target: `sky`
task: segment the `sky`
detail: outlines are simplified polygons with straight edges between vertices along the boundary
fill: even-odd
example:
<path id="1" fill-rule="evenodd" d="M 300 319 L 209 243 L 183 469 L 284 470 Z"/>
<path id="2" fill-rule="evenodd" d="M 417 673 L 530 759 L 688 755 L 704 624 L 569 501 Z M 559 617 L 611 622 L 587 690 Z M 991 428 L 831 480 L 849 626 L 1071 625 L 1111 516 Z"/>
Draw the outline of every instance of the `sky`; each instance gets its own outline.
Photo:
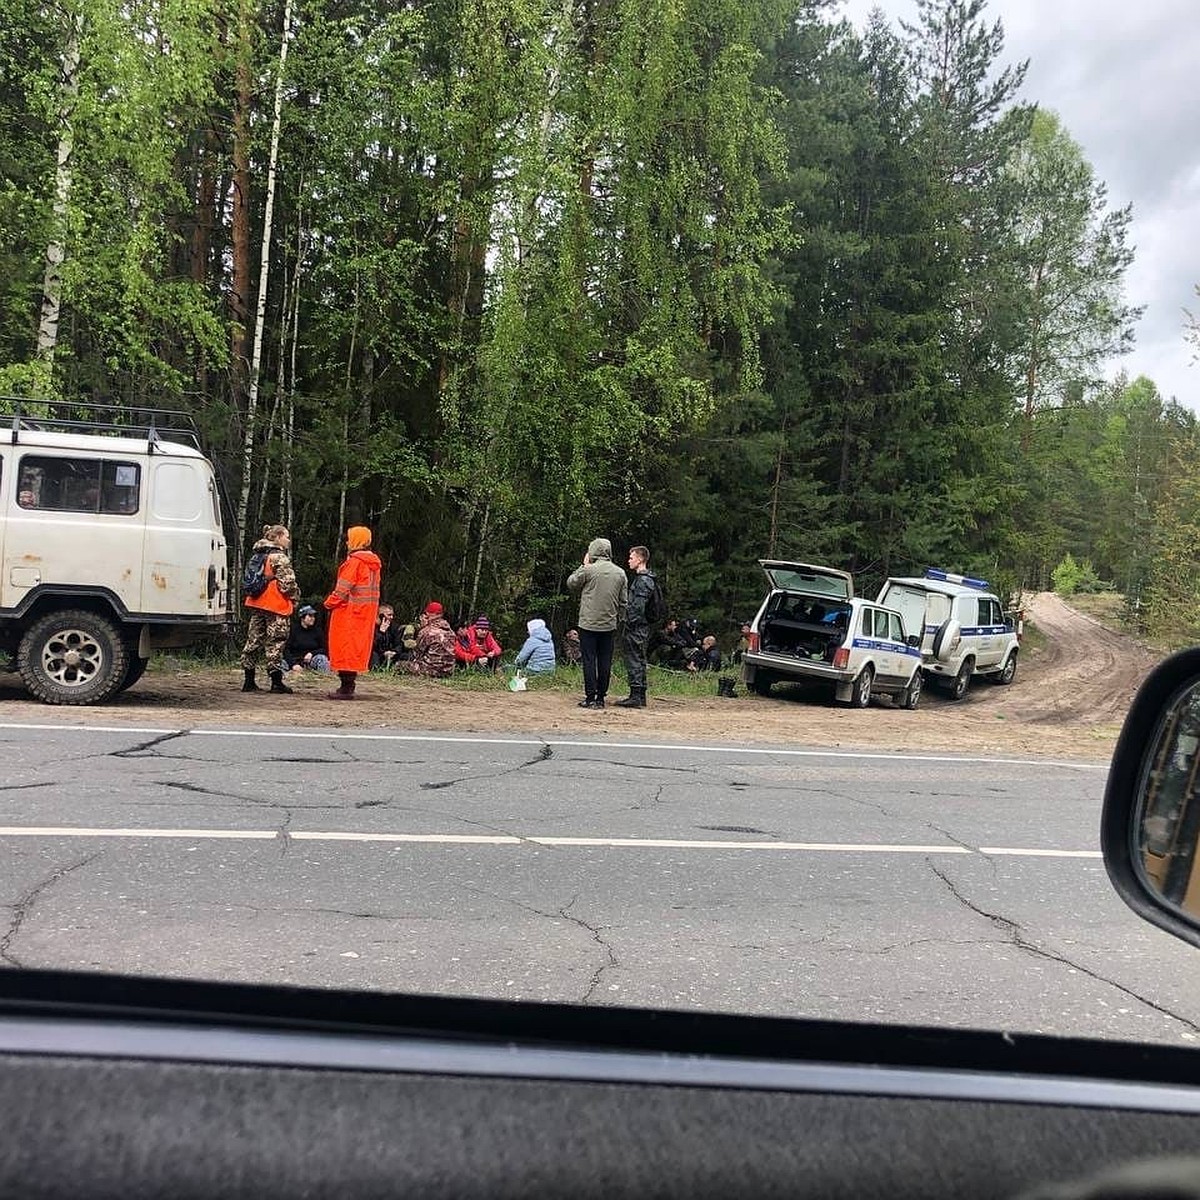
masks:
<path id="1" fill-rule="evenodd" d="M 1148 375 L 1163 394 L 1200 411 L 1200 363 L 1184 337 L 1185 308 L 1200 316 L 1200 187 L 1200 4 L 1195 0 L 988 0 L 984 15 L 989 24 L 999 18 L 1006 34 L 1005 65 L 1030 60 L 1022 98 L 1056 111 L 1107 187 L 1112 208 L 1133 202 L 1132 238 L 1137 254 L 1125 281 L 1128 302 L 1145 307 L 1133 352 L 1109 365 L 1109 377 L 1122 368 L 1132 377 Z M 873 8 L 881 9 L 891 24 L 916 20 L 916 0 L 844 0 L 840 12 L 861 29 Z"/>

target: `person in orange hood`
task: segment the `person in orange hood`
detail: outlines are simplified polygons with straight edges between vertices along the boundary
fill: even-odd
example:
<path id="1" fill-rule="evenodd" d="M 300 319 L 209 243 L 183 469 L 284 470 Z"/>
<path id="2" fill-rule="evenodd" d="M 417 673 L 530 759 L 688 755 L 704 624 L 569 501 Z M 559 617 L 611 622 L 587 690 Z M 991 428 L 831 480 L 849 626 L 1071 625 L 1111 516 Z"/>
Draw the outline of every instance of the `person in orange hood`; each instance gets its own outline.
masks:
<path id="1" fill-rule="evenodd" d="M 380 596 L 381 560 L 370 548 L 372 538 L 371 531 L 363 526 L 351 526 L 347 532 L 347 556 L 339 568 L 334 589 L 323 603 L 329 612 L 328 645 L 331 668 L 339 674 L 340 687 L 329 695 L 330 699 L 347 700 L 354 698 L 357 674 L 368 669 L 372 651 Z"/>

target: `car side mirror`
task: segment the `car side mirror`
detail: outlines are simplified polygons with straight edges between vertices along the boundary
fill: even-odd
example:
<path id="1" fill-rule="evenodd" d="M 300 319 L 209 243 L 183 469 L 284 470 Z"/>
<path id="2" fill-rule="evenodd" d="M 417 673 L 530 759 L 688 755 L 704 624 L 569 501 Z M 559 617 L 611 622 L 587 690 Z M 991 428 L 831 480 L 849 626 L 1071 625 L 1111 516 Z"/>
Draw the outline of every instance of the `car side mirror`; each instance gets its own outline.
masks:
<path id="1" fill-rule="evenodd" d="M 914 634 L 908 636 L 906 639 L 907 646 L 911 648 L 919 648 L 922 638 L 918 635 Z"/>
<path id="2" fill-rule="evenodd" d="M 1143 682 L 1128 713 L 1115 750 L 1104 799 L 1101 834 L 1104 861 L 1114 887 L 1129 906 L 1146 920 L 1200 947 L 1200 665 L 1200 647 L 1175 654 L 1157 666 Z"/>

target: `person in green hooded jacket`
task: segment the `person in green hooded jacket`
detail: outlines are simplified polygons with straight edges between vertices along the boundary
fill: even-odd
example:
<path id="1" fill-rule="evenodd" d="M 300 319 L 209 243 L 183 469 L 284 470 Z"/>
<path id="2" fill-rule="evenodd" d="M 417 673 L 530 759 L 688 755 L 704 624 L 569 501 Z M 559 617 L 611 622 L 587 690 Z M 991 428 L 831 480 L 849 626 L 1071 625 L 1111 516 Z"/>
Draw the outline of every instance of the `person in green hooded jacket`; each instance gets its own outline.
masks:
<path id="1" fill-rule="evenodd" d="M 612 547 L 609 539 L 597 538 L 591 542 L 580 566 L 567 579 L 568 590 L 580 592 L 579 632 L 586 694 L 579 707 L 603 710 L 610 681 L 616 627 L 624 618 L 628 600 L 628 582 L 624 570 L 612 561 Z"/>

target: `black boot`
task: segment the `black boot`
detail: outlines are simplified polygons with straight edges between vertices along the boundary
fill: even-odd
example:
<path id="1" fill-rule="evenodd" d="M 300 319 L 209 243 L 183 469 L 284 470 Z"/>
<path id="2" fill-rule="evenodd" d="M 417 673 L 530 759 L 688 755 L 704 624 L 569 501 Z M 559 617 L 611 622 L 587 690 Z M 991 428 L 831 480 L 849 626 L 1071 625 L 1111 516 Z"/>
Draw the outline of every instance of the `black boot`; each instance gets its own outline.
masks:
<path id="1" fill-rule="evenodd" d="M 244 670 L 244 682 L 242 688 L 242 692 L 254 692 L 261 691 L 255 680 L 255 668 L 248 668 Z"/>
<path id="2" fill-rule="evenodd" d="M 646 707 L 646 688 L 631 688 L 629 696 L 624 699 L 617 701 L 615 706 L 626 708 L 639 708 Z"/>
<path id="3" fill-rule="evenodd" d="M 293 689 L 284 684 L 281 670 L 272 670 L 270 674 L 271 683 L 269 691 L 276 694 L 293 694 Z"/>
<path id="4" fill-rule="evenodd" d="M 594 707 L 594 697 L 588 696 L 578 702 L 578 707 L 587 709 Z"/>

